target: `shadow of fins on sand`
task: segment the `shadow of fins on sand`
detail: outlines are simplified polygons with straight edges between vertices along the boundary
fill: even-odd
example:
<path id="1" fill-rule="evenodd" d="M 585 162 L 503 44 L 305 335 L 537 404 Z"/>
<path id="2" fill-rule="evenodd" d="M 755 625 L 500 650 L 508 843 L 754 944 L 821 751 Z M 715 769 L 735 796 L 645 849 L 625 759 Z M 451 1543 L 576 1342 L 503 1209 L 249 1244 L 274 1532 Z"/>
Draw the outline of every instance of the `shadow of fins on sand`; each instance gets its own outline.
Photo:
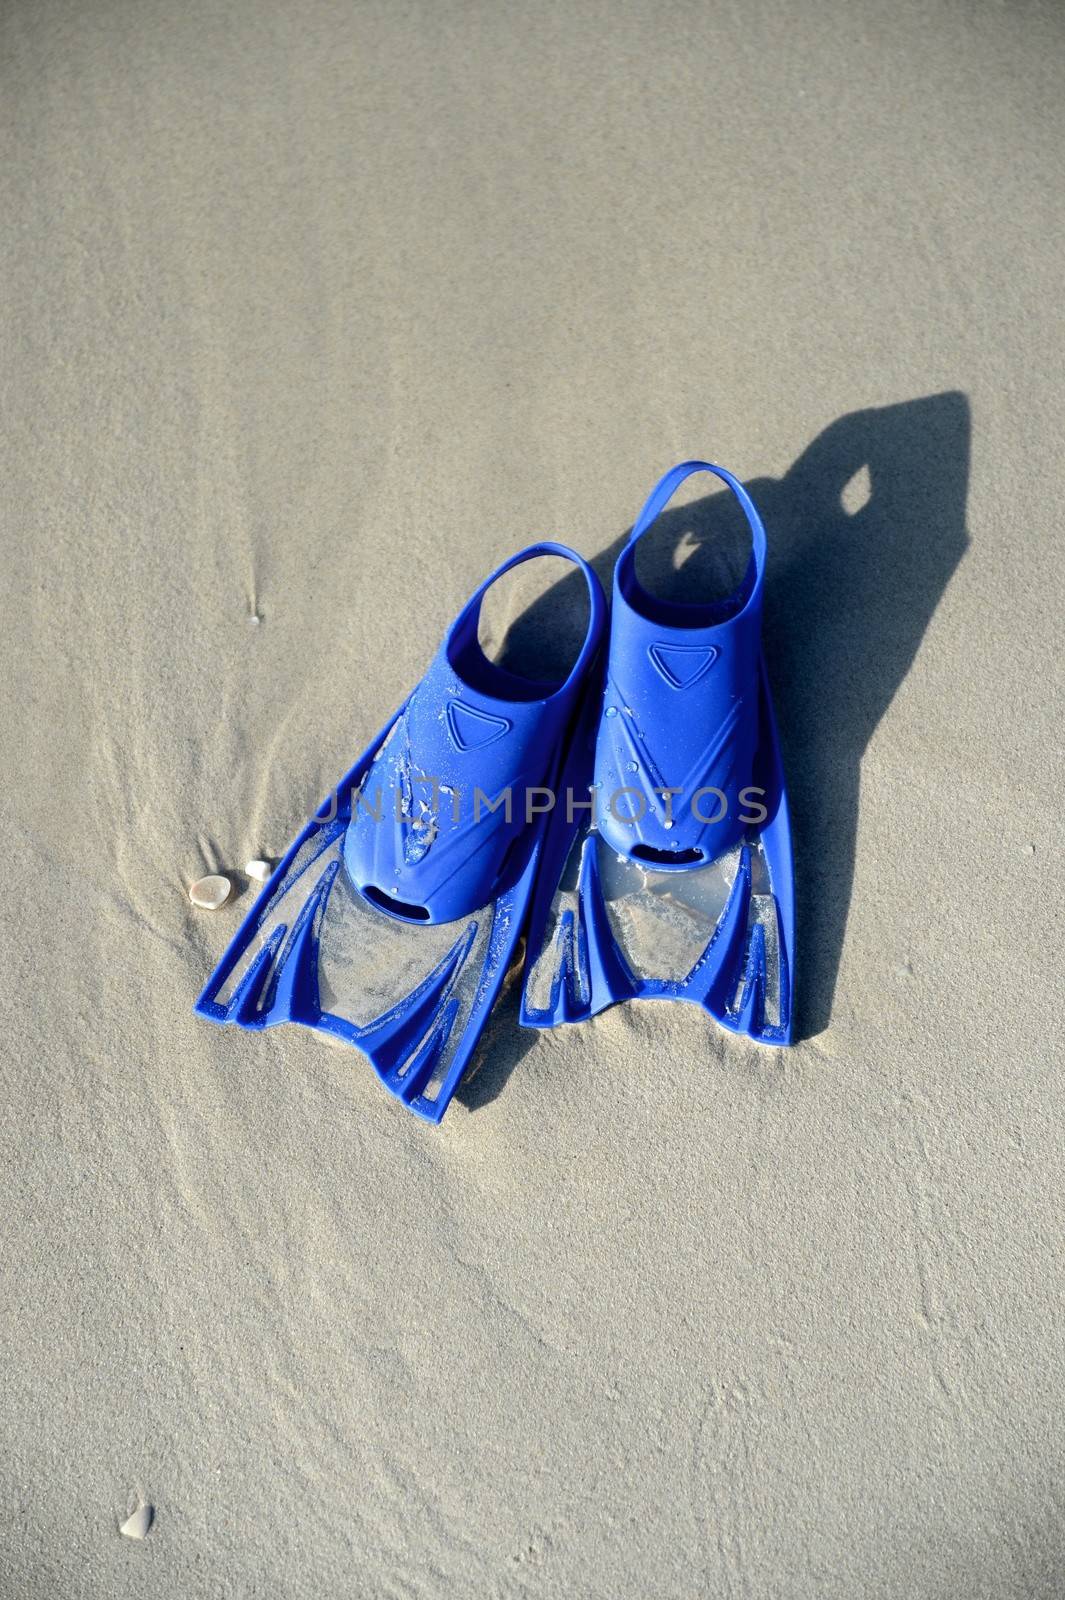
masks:
<path id="1" fill-rule="evenodd" d="M 846 928 L 854 874 L 861 755 L 913 663 L 930 620 L 967 547 L 966 515 L 971 437 L 970 406 L 964 393 L 953 391 L 845 415 L 820 432 L 781 479 L 757 478 L 746 484 L 766 526 L 769 546 L 764 641 L 783 752 L 792 818 L 798 917 L 797 1040 L 814 1036 L 828 1025 Z M 664 597 L 711 598 L 731 592 L 742 576 L 749 552 L 749 535 L 733 496 L 724 490 L 662 513 L 641 542 L 640 565 L 644 579 Z M 472 1107 L 493 1099 L 536 1037 L 524 1030 L 492 1027 L 493 1050 L 481 1052 L 485 1066 L 458 1096 Z M 583 603 L 579 578 L 567 576 L 512 623 L 509 643 L 526 653 Z M 592 562 L 609 593 L 615 563 L 629 536 L 628 529 Z M 649 463 L 648 481 L 665 463 Z"/>

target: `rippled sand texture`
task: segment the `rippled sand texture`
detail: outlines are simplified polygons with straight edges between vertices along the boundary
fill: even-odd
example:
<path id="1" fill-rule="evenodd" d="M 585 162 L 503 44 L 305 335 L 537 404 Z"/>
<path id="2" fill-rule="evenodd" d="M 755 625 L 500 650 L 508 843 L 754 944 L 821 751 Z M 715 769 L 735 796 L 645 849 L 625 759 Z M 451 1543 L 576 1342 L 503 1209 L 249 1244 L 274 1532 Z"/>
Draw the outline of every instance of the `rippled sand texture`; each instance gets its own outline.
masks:
<path id="1" fill-rule="evenodd" d="M 23 1600 L 89 1597 L 785 1597 L 789 1600 L 1059 1597 L 1065 1586 L 1061 978 L 1063 241 L 1065 15 L 1059 6 L 812 0 L 547 6 L 460 0 L 9 0 L 0 11 L 0 516 L 1 808 L 9 880 L 0 990 L 1 1593 Z M 449 621 L 489 568 L 533 537 L 563 537 L 597 561 L 604 578 L 651 484 L 673 461 L 707 453 L 747 479 L 769 529 L 766 649 L 790 785 L 798 875 L 800 1044 L 783 1056 L 724 1035 L 693 1006 L 628 1005 L 570 1032 L 520 1032 L 512 992 L 490 1023 L 478 1071 L 437 1131 L 404 1113 L 353 1054 L 307 1031 L 214 1029 L 191 1004 L 253 897 L 241 864 L 281 852 L 417 678 Z M 659 584 L 693 594 L 739 553 L 726 505 L 697 480 L 641 554 Z M 535 649 L 556 643 L 580 590 L 568 582 L 495 621 Z M 234 893 L 215 913 L 191 906 L 188 885 L 211 872 L 233 873 Z"/>

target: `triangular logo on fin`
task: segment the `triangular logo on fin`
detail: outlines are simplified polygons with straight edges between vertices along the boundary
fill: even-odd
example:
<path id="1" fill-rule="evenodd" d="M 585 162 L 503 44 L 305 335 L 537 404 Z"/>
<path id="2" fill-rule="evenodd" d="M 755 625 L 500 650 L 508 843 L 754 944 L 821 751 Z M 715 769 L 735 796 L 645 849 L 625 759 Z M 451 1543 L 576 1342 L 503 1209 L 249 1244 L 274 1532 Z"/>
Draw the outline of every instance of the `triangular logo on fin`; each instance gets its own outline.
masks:
<path id="1" fill-rule="evenodd" d="M 676 689 L 685 689 L 690 687 L 708 672 L 720 654 L 718 647 L 711 645 L 678 645 L 658 643 L 650 645 L 648 653 L 654 667 L 670 686 Z"/>
<path id="2" fill-rule="evenodd" d="M 494 742 L 510 731 L 511 723 L 504 718 L 496 716 L 464 703 L 460 700 L 453 700 L 447 705 L 446 720 L 449 734 L 459 752 L 483 748 Z"/>

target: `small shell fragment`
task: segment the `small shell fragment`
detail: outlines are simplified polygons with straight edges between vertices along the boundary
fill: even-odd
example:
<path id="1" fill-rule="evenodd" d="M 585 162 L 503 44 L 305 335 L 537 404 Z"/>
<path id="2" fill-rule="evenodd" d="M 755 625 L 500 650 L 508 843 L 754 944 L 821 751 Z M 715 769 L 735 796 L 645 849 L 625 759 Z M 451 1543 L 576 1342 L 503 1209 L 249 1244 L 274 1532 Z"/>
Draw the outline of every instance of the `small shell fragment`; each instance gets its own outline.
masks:
<path id="1" fill-rule="evenodd" d="M 119 1531 L 121 1535 L 134 1540 L 142 1540 L 146 1538 L 154 1519 L 154 1507 L 149 1504 L 140 1504 L 120 1527 Z"/>
<path id="2" fill-rule="evenodd" d="M 270 862 L 262 858 L 255 858 L 246 862 L 244 870 L 246 875 L 255 882 L 264 883 L 268 880 L 273 870 Z"/>
<path id="3" fill-rule="evenodd" d="M 211 874 L 193 882 L 189 888 L 189 900 L 200 909 L 217 910 L 228 900 L 233 886 L 229 878 L 219 874 Z"/>

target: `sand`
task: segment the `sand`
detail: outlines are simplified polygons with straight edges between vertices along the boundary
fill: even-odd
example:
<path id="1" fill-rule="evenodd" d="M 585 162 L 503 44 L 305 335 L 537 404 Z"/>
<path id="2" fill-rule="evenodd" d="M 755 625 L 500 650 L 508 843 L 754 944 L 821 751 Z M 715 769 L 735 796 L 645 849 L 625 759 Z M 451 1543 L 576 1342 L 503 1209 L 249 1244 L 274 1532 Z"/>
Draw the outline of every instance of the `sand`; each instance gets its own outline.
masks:
<path id="1" fill-rule="evenodd" d="M 1061 901 L 1064 18 L 1058 6 L 813 0 L 694 5 L 7 0 L 2 19 L 2 744 L 8 887 L 2 966 L 0 1591 L 5 1597 L 484 1596 L 1035 1597 L 1065 1589 Z M 422 669 L 446 623 L 490 566 L 533 537 L 559 536 L 609 566 L 654 478 L 688 454 L 710 454 L 750 481 L 772 541 L 766 634 L 794 808 L 801 908 L 803 1042 L 783 1056 L 727 1039 L 693 1009 L 630 1005 L 570 1032 L 521 1033 L 512 1000 L 494 1018 L 480 1071 L 436 1132 L 399 1109 L 356 1058 L 297 1028 L 251 1036 L 198 1021 L 191 1002 L 251 898 L 247 887 L 213 915 L 188 903 L 193 879 L 277 853 Z M 706 555 L 718 510 L 704 491 L 671 522 L 676 560 Z"/>

